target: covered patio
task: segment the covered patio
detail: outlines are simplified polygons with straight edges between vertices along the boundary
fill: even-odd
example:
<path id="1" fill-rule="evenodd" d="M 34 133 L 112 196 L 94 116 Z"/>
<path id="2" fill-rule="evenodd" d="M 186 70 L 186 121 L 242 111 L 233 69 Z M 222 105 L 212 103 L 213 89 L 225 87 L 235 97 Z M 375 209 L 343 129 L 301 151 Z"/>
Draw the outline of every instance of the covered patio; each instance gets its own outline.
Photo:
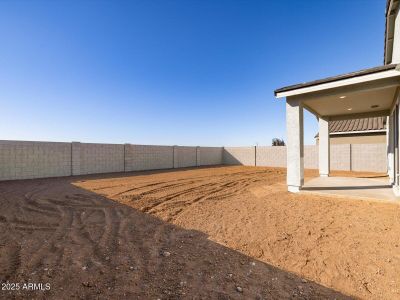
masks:
<path id="1" fill-rule="evenodd" d="M 275 91 L 275 97 L 280 98 L 286 98 L 287 152 L 287 184 L 289 192 L 312 191 L 320 193 L 325 191 L 331 194 L 344 194 L 348 196 L 352 195 L 362 197 L 366 195 L 394 200 L 394 194 L 398 196 L 399 176 L 399 161 L 398 157 L 399 131 L 398 104 L 400 80 L 400 70 L 395 63 L 315 81 L 284 87 Z M 333 120 L 343 120 L 383 116 L 388 118 L 387 124 L 388 178 L 376 180 L 370 179 L 329 177 L 330 171 L 330 143 L 328 121 Z M 307 110 L 318 118 L 319 128 L 319 138 L 318 157 L 320 178 L 312 179 L 305 186 L 304 181 L 304 170 L 303 109 Z"/>

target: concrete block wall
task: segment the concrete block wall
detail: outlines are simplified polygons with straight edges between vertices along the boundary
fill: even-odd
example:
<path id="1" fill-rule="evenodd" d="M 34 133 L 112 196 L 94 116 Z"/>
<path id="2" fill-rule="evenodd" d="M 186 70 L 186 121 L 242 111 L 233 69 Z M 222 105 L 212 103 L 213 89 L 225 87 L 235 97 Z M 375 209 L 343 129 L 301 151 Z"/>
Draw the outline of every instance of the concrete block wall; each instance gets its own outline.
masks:
<path id="1" fill-rule="evenodd" d="M 201 154 L 200 147 L 196 147 L 196 166 L 201 166 Z"/>
<path id="2" fill-rule="evenodd" d="M 101 173 L 122 172 L 124 171 L 124 145 L 118 144 L 107 144 L 85 143 L 72 142 L 73 160 L 73 175 L 81 175 Z"/>
<path id="3" fill-rule="evenodd" d="M 50 177 L 67 176 L 71 175 L 71 143 L 45 142 L 11 141 L 0 141 L 0 180 L 27 179 L 46 177 Z"/>
<path id="4" fill-rule="evenodd" d="M 167 146 L 145 145 L 137 145 L 125 144 L 125 171 L 140 171 L 145 170 L 168 169 L 174 167 L 174 151 L 173 146 Z"/>
<path id="5" fill-rule="evenodd" d="M 198 147 L 198 166 L 217 165 L 218 165 L 222 164 L 223 158 L 223 154 L 224 148 L 222 147 Z"/>
<path id="6" fill-rule="evenodd" d="M 364 171 L 383 172 L 387 172 L 387 161 L 386 144 L 351 144 L 351 158 L 352 170 L 357 171 Z"/>
<path id="7" fill-rule="evenodd" d="M 288 166 L 287 165 L 287 151 L 286 146 L 262 146 L 257 148 L 257 160 L 256 162 L 257 166 L 284 167 Z M 304 145 L 304 167 L 308 169 L 318 169 L 318 147 L 313 145 Z"/>
<path id="8" fill-rule="evenodd" d="M 350 171 L 351 169 L 351 145 L 349 144 L 335 144 L 330 146 L 330 169 L 333 170 L 341 170 Z"/>
<path id="9" fill-rule="evenodd" d="M 71 145 L 71 167 L 72 165 L 71 171 L 71 175 L 80 175 L 81 173 L 80 164 L 81 166 L 80 160 L 81 162 L 81 143 L 79 142 L 72 142 Z"/>
<path id="10" fill-rule="evenodd" d="M 256 157 L 255 148 L 256 147 L 224 147 L 223 158 L 223 164 L 230 165 L 236 165 L 255 166 L 256 164 L 255 155 Z"/>
<path id="11" fill-rule="evenodd" d="M 386 172 L 387 168 L 387 156 L 385 144 L 336 144 L 331 146 L 330 151 L 330 169 L 333 170 L 382 172 Z M 235 165 L 281 167 L 286 167 L 286 146 L 263 146 L 261 147 L 230 147 L 224 148 L 223 161 L 224 164 Z M 304 148 L 304 167 L 308 169 L 319 169 L 318 154 L 318 146 L 314 145 L 306 145 Z M 256 155 L 256 160 L 253 159 Z"/>
<path id="12" fill-rule="evenodd" d="M 118 144 L 93 144 L 76 142 L 68 143 L 46 142 L 8 141 L 0 141 L 0 180 L 24 179 L 115 172 L 166 169 L 222 164 L 231 165 L 286 167 L 286 147 L 203 147 L 165 146 Z M 387 163 L 386 144 L 369 144 L 357 145 L 341 144 L 339 145 L 331 145 L 331 170 L 346 170 L 380 172 L 386 172 Z M 305 168 L 318 169 L 318 146 L 305 146 L 304 160 Z"/>
<path id="13" fill-rule="evenodd" d="M 305 145 L 304 148 L 304 167 L 307 169 L 318 169 L 319 167 L 318 150 L 318 146 L 314 145 Z"/>
<path id="14" fill-rule="evenodd" d="M 283 167 L 286 167 L 286 154 L 287 156 L 286 147 L 284 146 L 261 146 L 256 148 L 256 162 L 257 166 Z"/>
<path id="15" fill-rule="evenodd" d="M 197 152 L 197 147 L 181 146 L 174 146 L 174 168 L 178 168 L 191 167 L 197 166 L 198 161 L 197 157 L 198 151 Z"/>
<path id="16" fill-rule="evenodd" d="M 256 152 L 256 156 L 257 160 L 256 162 L 257 166 L 283 167 L 287 167 L 287 151 L 286 146 L 260 146 L 262 147 L 257 147 Z M 318 169 L 318 148 L 313 145 L 304 145 L 304 164 L 305 168 L 310 169 Z"/>
<path id="17" fill-rule="evenodd" d="M 223 147 L 197 147 L 175 146 L 138 145 L 124 144 L 103 144 L 74 142 L 66 143 L 15 141 L 0 141 L 0 180 L 24 179 L 102 173 L 121 172 L 192 167 L 203 165 L 218 165 L 222 164 Z"/>

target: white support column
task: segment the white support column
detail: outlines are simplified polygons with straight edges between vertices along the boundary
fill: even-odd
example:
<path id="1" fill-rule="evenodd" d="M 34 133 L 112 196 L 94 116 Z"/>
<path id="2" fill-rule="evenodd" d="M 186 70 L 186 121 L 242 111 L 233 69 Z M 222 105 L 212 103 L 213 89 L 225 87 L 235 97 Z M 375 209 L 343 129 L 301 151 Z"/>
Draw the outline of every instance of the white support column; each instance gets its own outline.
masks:
<path id="1" fill-rule="evenodd" d="M 388 174 L 390 181 L 391 184 L 395 183 L 394 182 L 394 121 L 394 115 L 392 114 L 391 116 L 387 117 L 386 128 L 387 126 L 387 152 L 388 158 L 387 156 L 388 164 Z"/>
<path id="2" fill-rule="evenodd" d="M 303 107 L 301 101 L 298 100 L 286 99 L 286 115 L 287 137 L 287 183 L 289 192 L 299 192 L 304 183 L 304 160 L 303 115 Z"/>
<path id="3" fill-rule="evenodd" d="M 330 148 L 329 125 L 329 119 L 327 118 L 320 117 L 319 120 L 319 173 L 321 177 L 327 177 L 329 176 L 330 168 Z"/>

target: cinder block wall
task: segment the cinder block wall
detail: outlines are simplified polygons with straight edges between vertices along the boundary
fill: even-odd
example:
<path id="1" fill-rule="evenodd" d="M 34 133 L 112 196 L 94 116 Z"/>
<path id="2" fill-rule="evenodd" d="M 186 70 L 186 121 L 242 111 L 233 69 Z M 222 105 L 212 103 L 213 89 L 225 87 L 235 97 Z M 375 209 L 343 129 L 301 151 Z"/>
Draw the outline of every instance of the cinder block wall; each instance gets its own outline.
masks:
<path id="1" fill-rule="evenodd" d="M 197 147 L 115 144 L 82 143 L 78 142 L 67 143 L 24 141 L 0 141 L 0 180 L 26 179 L 37 178 L 117 172 L 180 168 L 204 165 L 218 165 L 222 164 L 223 147 Z"/>
<path id="2" fill-rule="evenodd" d="M 222 164 L 231 165 L 286 167 L 286 147 L 200 147 L 117 144 L 95 144 L 74 142 L 70 143 L 13 141 L 0 141 L 0 180 L 24 179 L 116 172 L 179 168 L 206 165 L 218 165 Z M 357 145 L 341 144 L 331 146 L 331 170 L 346 170 L 380 172 L 386 172 L 387 164 L 386 144 L 369 144 Z M 305 146 L 304 160 L 305 168 L 318 169 L 318 146 Z"/>
<path id="3" fill-rule="evenodd" d="M 73 162 L 75 162 L 73 170 L 73 175 L 80 175 L 101 173 L 120 172 L 124 172 L 124 145 L 118 144 L 107 144 L 85 143 L 80 143 L 74 142 L 72 145 L 73 153 L 74 157 Z"/>
<path id="4" fill-rule="evenodd" d="M 309 169 L 317 169 L 319 168 L 318 155 L 318 146 L 312 145 L 305 145 L 304 148 L 304 168 Z"/>
<path id="5" fill-rule="evenodd" d="M 198 165 L 202 166 L 213 165 L 218 165 L 222 164 L 223 156 L 223 147 L 198 147 Z"/>
<path id="6" fill-rule="evenodd" d="M 174 168 L 178 168 L 191 167 L 197 166 L 197 147 L 179 146 L 174 146 Z"/>
<path id="7" fill-rule="evenodd" d="M 255 148 L 256 147 L 224 147 L 223 158 L 223 164 L 230 165 L 236 165 L 255 166 L 256 164 L 255 155 L 256 157 Z"/>
<path id="8" fill-rule="evenodd" d="M 174 154 L 173 146 L 167 146 L 145 145 L 137 145 L 125 144 L 125 171 L 138 171 L 147 170 L 166 169 L 173 168 Z"/>
<path id="9" fill-rule="evenodd" d="M 283 167 L 286 167 L 286 147 L 284 146 L 261 146 L 256 149 L 257 166 Z"/>
<path id="10" fill-rule="evenodd" d="M 382 172 L 386 172 L 387 168 L 387 161 L 386 144 L 333 144 L 330 149 L 330 169 L 333 170 Z M 261 147 L 230 147 L 224 148 L 223 161 L 224 164 L 235 165 L 281 167 L 286 167 L 287 163 L 286 150 L 286 146 L 263 146 Z M 318 146 L 314 145 L 304 145 L 304 167 L 308 169 L 318 169 Z M 256 161 L 253 159 L 256 155 Z"/>
<path id="11" fill-rule="evenodd" d="M 364 171 L 387 172 L 387 163 L 386 144 L 351 144 L 351 158 L 352 170 L 357 171 Z"/>
<path id="12" fill-rule="evenodd" d="M 0 180 L 27 179 L 46 177 L 50 177 L 67 176 L 71 175 L 71 143 L 45 142 L 11 141 L 0 141 Z"/>
<path id="13" fill-rule="evenodd" d="M 286 146 L 262 146 L 256 148 L 256 159 L 257 157 L 256 166 L 282 167 L 287 167 L 287 151 Z M 304 167 L 308 169 L 318 169 L 318 147 L 313 145 L 304 145 Z"/>
<path id="14" fill-rule="evenodd" d="M 335 144 L 330 146 L 330 169 L 333 170 L 343 170 L 347 171 L 351 170 L 351 145 L 349 144 Z"/>

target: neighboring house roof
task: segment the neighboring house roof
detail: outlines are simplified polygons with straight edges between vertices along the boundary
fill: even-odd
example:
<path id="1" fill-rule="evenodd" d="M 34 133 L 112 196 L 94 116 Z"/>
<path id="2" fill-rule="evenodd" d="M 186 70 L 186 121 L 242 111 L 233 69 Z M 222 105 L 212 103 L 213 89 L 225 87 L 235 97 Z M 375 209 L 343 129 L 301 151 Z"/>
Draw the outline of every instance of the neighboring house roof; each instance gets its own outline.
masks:
<path id="1" fill-rule="evenodd" d="M 384 65 L 372 68 L 365 69 L 354 72 L 352 72 L 335 76 L 325 78 L 304 83 L 297 84 L 284 87 L 277 89 L 274 92 L 276 97 L 277 93 L 279 93 L 297 89 L 321 84 L 326 83 L 352 78 L 371 74 L 389 70 L 396 69 L 397 64 L 387 64 L 389 65 Z"/>
<path id="2" fill-rule="evenodd" d="M 386 129 L 386 117 L 374 117 L 370 118 L 366 118 L 345 120 L 339 120 L 329 121 L 329 134 L 350 134 L 355 133 L 362 134 L 366 134 L 374 132 L 384 132 Z M 318 137 L 318 133 L 317 135 L 314 137 Z"/>

